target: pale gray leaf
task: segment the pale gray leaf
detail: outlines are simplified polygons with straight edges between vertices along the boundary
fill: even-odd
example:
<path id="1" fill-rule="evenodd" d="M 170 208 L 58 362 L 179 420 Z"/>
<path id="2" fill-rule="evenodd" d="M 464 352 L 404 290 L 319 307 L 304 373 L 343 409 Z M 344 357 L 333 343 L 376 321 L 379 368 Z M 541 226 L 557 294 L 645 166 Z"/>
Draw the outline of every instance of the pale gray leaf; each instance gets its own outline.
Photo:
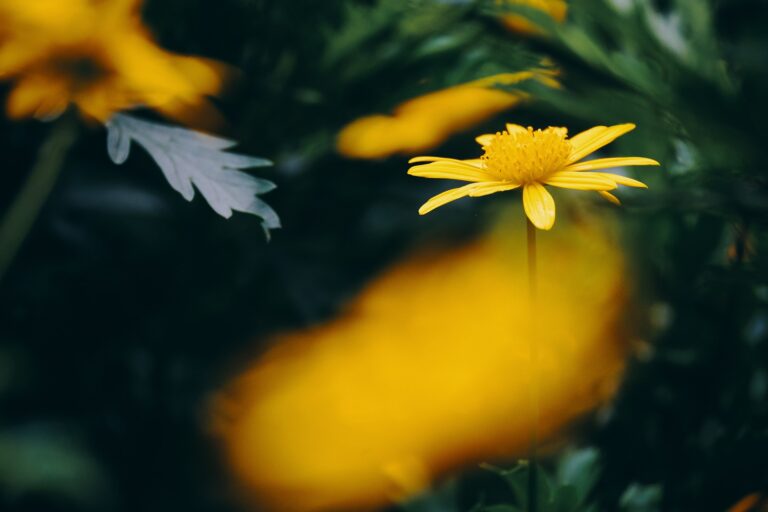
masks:
<path id="1" fill-rule="evenodd" d="M 275 211 L 264 201 L 254 196 L 251 203 L 246 211 L 257 215 L 263 219 L 262 224 L 268 229 L 276 229 L 281 228 L 281 225 L 279 217 Z"/>
<path id="2" fill-rule="evenodd" d="M 148 151 L 160 168 L 171 186 L 184 197 L 187 201 L 191 201 L 194 197 L 194 189 L 192 185 L 191 176 L 180 173 L 177 164 L 172 155 L 159 151 L 152 151 L 147 148 Z"/>
<path id="3" fill-rule="evenodd" d="M 130 139 L 120 125 L 115 123 L 109 122 L 107 125 L 107 147 L 108 153 L 113 162 L 119 165 L 125 162 L 129 156 L 130 148 Z"/>
<path id="4" fill-rule="evenodd" d="M 244 169 L 248 168 L 270 166 L 271 162 L 265 159 L 232 153 L 222 152 L 215 153 L 215 164 L 218 166 L 231 169 Z M 212 160 L 210 150 L 203 148 L 196 148 L 190 153 L 206 160 Z"/>
<path id="5" fill-rule="evenodd" d="M 214 211 L 226 218 L 230 218 L 234 210 L 259 216 L 265 229 L 280 228 L 280 221 L 274 210 L 256 196 L 272 191 L 276 187 L 272 182 L 244 173 L 242 169 L 268 166 L 272 163 L 266 159 L 222 151 L 235 145 L 235 141 L 174 126 L 142 120 L 126 114 L 117 114 L 107 123 L 108 135 L 108 151 L 113 161 L 120 163 L 127 159 L 131 140 L 142 146 L 157 163 L 171 186 L 190 202 L 194 197 L 196 188 Z"/>
<path id="6" fill-rule="evenodd" d="M 219 185 L 216 181 L 209 179 L 200 179 L 195 183 L 198 189 L 209 204 L 218 214 L 226 218 L 230 218 L 232 214 L 231 198 L 227 198 L 225 192 L 219 189 Z"/>

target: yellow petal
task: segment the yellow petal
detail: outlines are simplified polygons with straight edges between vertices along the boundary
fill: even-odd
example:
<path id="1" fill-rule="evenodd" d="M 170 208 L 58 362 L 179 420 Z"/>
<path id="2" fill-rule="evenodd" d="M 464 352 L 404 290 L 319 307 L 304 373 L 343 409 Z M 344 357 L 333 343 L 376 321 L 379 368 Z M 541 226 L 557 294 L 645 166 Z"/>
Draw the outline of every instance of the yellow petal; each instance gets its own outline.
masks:
<path id="1" fill-rule="evenodd" d="M 521 71 L 523 72 L 509 73 L 502 73 L 478 79 L 466 84 L 467 85 L 478 87 L 492 87 L 500 85 L 512 85 L 535 77 L 537 75 L 532 71 Z"/>
<path id="2" fill-rule="evenodd" d="M 358 511 L 386 509 L 405 492 L 488 460 L 513 460 L 528 453 L 534 421 L 528 412 L 531 381 L 529 342 L 539 342 L 538 388 L 541 405 L 537 431 L 541 444 L 562 445 L 572 431 L 572 423 L 612 397 L 620 383 L 632 332 L 620 326 L 629 298 L 624 252 L 599 218 L 562 225 L 541 239 L 540 268 L 558 270 L 539 274 L 539 301 L 545 321 L 533 333 L 525 282 L 527 273 L 525 243 L 509 243 L 525 237 L 524 219 L 517 212 L 496 225 L 492 232 L 453 249 L 431 247 L 408 256 L 377 275 L 335 318 L 258 342 L 270 350 L 213 396 L 208 423 L 238 484 L 245 485 L 246 497 L 259 500 L 243 509 L 276 512 Z"/>
<path id="3" fill-rule="evenodd" d="M 494 134 L 484 134 L 475 138 L 476 142 L 482 146 L 488 146 L 495 136 Z"/>
<path id="4" fill-rule="evenodd" d="M 508 133 L 512 135 L 516 133 L 527 132 L 527 128 L 523 127 L 523 126 L 511 123 L 507 123 L 506 125 L 506 129 Z"/>
<path id="5" fill-rule="evenodd" d="M 576 162 L 588 155 L 610 143 L 619 137 L 634 129 L 635 125 L 630 123 L 606 127 L 596 127 L 576 135 L 570 141 L 572 147 L 571 154 L 567 162 L 569 164 Z"/>
<path id="6" fill-rule="evenodd" d="M 389 463 L 383 465 L 382 472 L 391 485 L 388 494 L 389 499 L 393 502 L 400 502 L 414 496 L 424 489 L 430 484 L 431 477 L 429 470 L 423 460 L 412 456 L 408 456 L 401 460 Z"/>
<path id="7" fill-rule="evenodd" d="M 496 192 L 511 190 L 520 187 L 520 185 L 507 182 L 493 181 L 495 182 L 474 183 L 446 191 L 431 198 L 419 209 L 419 214 L 424 215 L 437 208 L 447 203 L 466 196 L 475 197 L 479 197 L 492 194 Z"/>
<path id="8" fill-rule="evenodd" d="M 429 156 L 418 156 L 410 159 L 407 163 L 420 163 L 443 162 L 449 162 L 461 164 L 465 164 L 479 166 L 481 162 L 481 159 L 475 159 L 463 160 L 443 157 Z"/>
<path id="9" fill-rule="evenodd" d="M 473 166 L 467 165 L 461 165 L 451 162 L 435 162 L 430 164 L 413 166 L 408 170 L 408 174 L 419 177 L 427 178 L 446 179 L 450 179 L 475 182 L 488 181 L 493 179 L 485 172 Z"/>
<path id="10" fill-rule="evenodd" d="M 656 166 L 661 165 L 657 161 L 649 158 L 639 157 L 616 157 L 614 158 L 605 158 L 590 160 L 572 164 L 566 167 L 565 170 L 570 171 L 586 171 L 604 169 L 626 166 Z"/>
<path id="11" fill-rule="evenodd" d="M 590 128 L 575 135 L 569 138 L 572 147 L 577 147 L 584 144 L 585 141 L 595 137 L 604 132 L 608 128 L 601 125 Z"/>
<path id="12" fill-rule="evenodd" d="M 337 151 L 345 157 L 352 158 L 374 159 L 387 157 L 395 153 L 403 146 L 406 133 L 394 118 L 389 116 L 373 115 L 360 118 L 348 124 L 339 132 L 337 140 Z M 391 137 L 382 137 L 383 133 L 391 134 Z"/>
<path id="13" fill-rule="evenodd" d="M 578 190 L 611 190 L 616 188 L 616 184 L 613 180 L 598 173 L 583 173 L 572 171 L 561 171 L 544 180 L 546 184 L 562 188 Z"/>
<path id="14" fill-rule="evenodd" d="M 598 195 L 599 194 L 605 199 L 614 204 L 618 206 L 622 205 L 621 204 L 620 200 L 614 195 L 609 192 L 605 191 L 598 191 Z"/>
<path id="15" fill-rule="evenodd" d="M 433 197 L 423 204 L 419 210 L 419 215 L 424 215 L 441 206 L 453 201 L 469 195 L 476 184 L 472 183 L 458 188 L 448 190 Z"/>
<path id="16" fill-rule="evenodd" d="M 470 197 L 479 197 L 489 195 L 498 192 L 512 190 L 520 187 L 520 184 L 514 184 L 506 182 L 488 182 L 484 183 L 478 183 L 469 194 Z"/>
<path id="17" fill-rule="evenodd" d="M 536 227 L 543 230 L 547 230 L 551 229 L 554 223 L 556 213 L 554 200 L 550 194 L 543 185 L 534 182 L 526 185 L 523 190 L 523 201 L 524 209 L 528 217 Z"/>
<path id="18" fill-rule="evenodd" d="M 637 180 L 624 176 L 616 174 L 608 173 L 588 173 L 590 174 L 603 177 L 609 179 L 618 184 L 638 188 L 648 188 L 647 185 Z"/>

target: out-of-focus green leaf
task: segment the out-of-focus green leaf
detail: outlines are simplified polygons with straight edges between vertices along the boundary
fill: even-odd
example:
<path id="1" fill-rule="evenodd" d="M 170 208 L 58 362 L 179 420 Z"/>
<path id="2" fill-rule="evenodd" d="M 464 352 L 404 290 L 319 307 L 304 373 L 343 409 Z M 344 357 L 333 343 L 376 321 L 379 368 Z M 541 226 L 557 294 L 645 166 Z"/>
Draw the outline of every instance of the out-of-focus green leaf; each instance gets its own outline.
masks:
<path id="1" fill-rule="evenodd" d="M 91 507 L 104 502 L 107 497 L 108 490 L 103 469 L 88 451 L 76 439 L 57 429 L 29 426 L 24 428 L 0 431 L 0 488 L 7 495 L 17 497 L 37 493 L 55 495 L 80 505 Z"/>

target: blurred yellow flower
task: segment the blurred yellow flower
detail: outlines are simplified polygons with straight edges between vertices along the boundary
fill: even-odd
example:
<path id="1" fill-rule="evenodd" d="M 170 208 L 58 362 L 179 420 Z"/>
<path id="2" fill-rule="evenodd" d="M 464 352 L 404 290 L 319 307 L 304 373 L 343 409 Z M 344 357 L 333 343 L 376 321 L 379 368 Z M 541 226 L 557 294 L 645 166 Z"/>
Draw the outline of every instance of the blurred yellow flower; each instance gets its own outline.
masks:
<path id="1" fill-rule="evenodd" d="M 641 182 L 618 174 L 588 171 L 627 166 L 660 165 L 656 160 L 640 157 L 624 157 L 581 160 L 634 128 L 634 124 L 594 127 L 568 139 L 566 128 L 549 128 L 538 130 L 507 123 L 507 129 L 501 133 L 480 135 L 476 139 L 485 152 L 480 158 L 465 160 L 427 156 L 414 157 L 409 162 L 421 164 L 410 168 L 408 174 L 421 177 L 458 180 L 472 183 L 441 193 L 427 201 L 418 211 L 422 215 L 450 202 L 466 196 L 478 197 L 522 187 L 524 208 L 527 216 L 538 229 L 550 230 L 555 220 L 555 201 L 543 185 L 570 189 L 597 191 L 608 200 L 618 204 L 618 199 L 607 191 L 617 188 L 619 184 L 634 187 L 648 188 Z"/>
<path id="2" fill-rule="evenodd" d="M 758 493 L 754 493 L 745 497 L 730 508 L 729 508 L 727 512 L 763 512 L 768 511 L 768 500 Z"/>
<path id="3" fill-rule="evenodd" d="M 550 17 L 556 22 L 561 23 L 565 21 L 568 10 L 568 5 L 566 0 L 497 0 L 497 4 L 517 5 L 532 8 L 541 11 Z M 509 29 L 515 32 L 526 35 L 541 35 L 543 32 L 542 28 L 537 25 L 526 17 L 515 14 L 511 14 L 502 17 L 502 23 Z"/>
<path id="4" fill-rule="evenodd" d="M 215 426 L 235 475 L 250 489 L 262 509 L 300 512 L 354 510 L 385 505 L 418 492 L 439 476 L 469 464 L 525 455 L 533 425 L 529 410 L 530 362 L 525 246 L 514 239 L 524 237 L 525 228 L 520 216 L 510 215 L 491 233 L 464 247 L 419 253 L 400 263 L 371 283 L 336 321 L 272 339 L 273 348 L 215 400 Z M 626 346 L 619 319 L 625 304 L 623 257 L 613 242 L 591 222 L 581 222 L 542 240 L 540 298 L 547 307 L 547 328 L 537 334 L 541 406 L 539 429 L 541 438 L 562 437 L 564 426 L 613 396 L 623 372 Z"/>
<path id="5" fill-rule="evenodd" d="M 7 114 L 13 118 L 29 117 L 48 118 L 58 116 L 73 102 L 86 115 L 105 122 L 114 112 L 144 105 L 176 119 L 194 118 L 194 112 L 210 114 L 212 109 L 205 99 L 205 95 L 214 94 L 221 88 L 223 67 L 212 61 L 172 54 L 156 46 L 141 22 L 139 15 L 140 0 L 0 0 L 0 74 L 0 78 L 15 81 L 7 102 Z"/>
<path id="6" fill-rule="evenodd" d="M 512 92 L 491 88 L 495 85 L 513 85 L 529 79 L 535 79 L 549 86 L 558 86 L 550 71 L 541 70 L 496 75 L 423 95 L 403 103 L 396 108 L 393 115 L 374 115 L 357 119 L 343 128 L 337 139 L 337 151 L 348 158 L 375 159 L 397 154 L 412 155 L 437 146 L 453 134 L 473 126 L 517 104 L 528 96 L 522 91 Z"/>

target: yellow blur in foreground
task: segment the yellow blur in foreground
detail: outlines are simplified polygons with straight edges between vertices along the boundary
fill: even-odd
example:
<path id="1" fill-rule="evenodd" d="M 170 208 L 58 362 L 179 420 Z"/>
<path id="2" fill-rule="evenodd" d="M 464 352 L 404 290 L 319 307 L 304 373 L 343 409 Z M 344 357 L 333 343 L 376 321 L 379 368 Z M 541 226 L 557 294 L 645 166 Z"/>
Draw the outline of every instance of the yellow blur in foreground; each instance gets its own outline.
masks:
<path id="1" fill-rule="evenodd" d="M 564 22 L 567 16 L 568 8 L 567 0 L 497 0 L 497 4 L 505 3 L 509 5 L 516 5 L 533 8 L 543 12 L 557 22 L 560 23 Z M 520 34 L 527 35 L 540 35 L 544 33 L 541 27 L 525 17 L 520 15 L 513 14 L 502 17 L 502 23 L 509 29 Z"/>
<path id="2" fill-rule="evenodd" d="M 617 324 L 626 300 L 622 256 L 599 222 L 565 224 L 540 239 L 540 291 L 539 326 L 534 335 L 529 330 L 524 221 L 514 214 L 491 233 L 462 248 L 420 253 L 398 264 L 372 282 L 339 318 L 321 326 L 277 337 L 276 346 L 216 399 L 216 425 L 233 471 L 265 509 L 288 511 L 348 510 L 381 506 L 419 492 L 438 476 L 465 465 L 526 455 L 531 430 L 529 341 L 533 335 L 540 348 L 541 436 L 548 438 L 614 394 L 624 368 L 625 344 Z"/>
<path id="3" fill-rule="evenodd" d="M 337 151 L 348 158 L 373 159 L 386 157 L 395 154 L 412 155 L 436 147 L 450 136 L 475 125 L 518 104 L 528 96 L 522 91 L 513 92 L 491 88 L 495 85 L 513 85 L 533 78 L 552 87 L 558 86 L 550 71 L 535 70 L 524 72 L 501 74 L 440 90 L 417 97 L 399 105 L 392 115 L 375 115 L 359 118 L 343 128 L 337 139 Z"/>
<path id="4" fill-rule="evenodd" d="M 730 508 L 729 508 L 727 512 L 763 512 L 768 511 L 768 500 L 762 495 L 758 493 L 753 493 L 745 497 Z"/>
<path id="5" fill-rule="evenodd" d="M 212 61 L 172 54 L 156 46 L 141 22 L 139 14 L 141 0 L 0 0 L 0 78 L 15 80 L 7 104 L 8 115 L 13 118 L 31 117 L 48 118 L 59 116 L 72 102 L 86 115 L 105 122 L 114 112 L 140 106 L 147 106 L 171 117 L 194 124 L 216 114 L 205 99 L 205 95 L 214 94 L 222 87 L 222 66 Z"/>

